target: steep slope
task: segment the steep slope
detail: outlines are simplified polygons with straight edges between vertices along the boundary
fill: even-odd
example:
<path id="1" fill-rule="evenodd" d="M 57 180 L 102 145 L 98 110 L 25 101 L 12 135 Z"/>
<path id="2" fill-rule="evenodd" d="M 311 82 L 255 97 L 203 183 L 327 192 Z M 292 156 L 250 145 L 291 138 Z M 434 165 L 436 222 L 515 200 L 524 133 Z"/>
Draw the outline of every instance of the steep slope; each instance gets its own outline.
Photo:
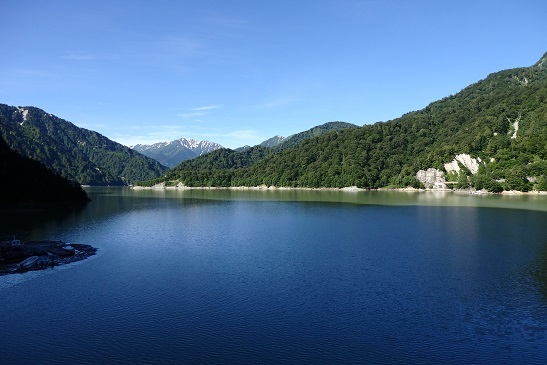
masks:
<path id="1" fill-rule="evenodd" d="M 455 177 L 462 188 L 471 183 L 475 188 L 527 190 L 532 189 L 546 190 L 547 166 L 547 54 L 533 66 L 497 72 L 453 95 L 433 103 L 424 108 L 388 122 L 336 131 L 303 141 L 294 147 L 270 153 L 248 167 L 237 169 L 191 171 L 181 167 L 177 175 L 169 175 L 187 185 L 250 186 L 262 185 L 314 187 L 333 187 L 356 186 L 367 188 L 417 185 L 415 176 L 418 170 L 433 167 L 444 171 L 444 164 L 454 160 L 456 155 L 464 153 L 482 161 L 475 174 L 462 168 L 460 175 Z"/>
<path id="2" fill-rule="evenodd" d="M 433 103 L 419 111 L 410 113 L 392 121 L 339 132 L 308 141 L 285 154 L 276 155 L 253 166 L 253 171 L 247 171 L 246 180 L 260 175 L 265 183 L 270 181 L 274 184 L 305 186 L 327 186 L 338 187 L 354 185 L 373 188 L 391 185 L 396 186 L 414 185 L 416 171 L 430 167 L 444 169 L 444 163 L 451 161 L 457 154 L 466 153 L 485 161 L 475 176 L 464 170 L 468 181 L 478 188 L 492 188 L 495 183 L 502 182 L 505 189 L 527 190 L 533 187 L 527 177 L 536 177 L 536 188 L 544 190 L 542 183 L 547 175 L 546 165 L 547 155 L 547 74 L 545 56 L 535 66 L 503 71 L 490 75 L 485 79 L 467 87 L 457 94 Z"/>
<path id="3" fill-rule="evenodd" d="M 247 167 L 260 160 L 270 153 L 270 149 L 258 145 L 240 152 L 237 152 L 224 148 L 213 151 L 213 152 L 195 159 L 187 161 L 181 164 L 176 168 L 169 171 L 168 174 L 177 171 L 189 169 L 194 170 L 215 170 L 239 168 Z"/>
<path id="4" fill-rule="evenodd" d="M 8 204 L 26 202 L 80 201 L 89 201 L 87 194 L 82 189 L 79 184 L 75 183 L 56 175 L 39 162 L 24 157 L 11 150 L 4 140 L 0 136 L 0 204 Z"/>
<path id="5" fill-rule="evenodd" d="M 233 150 L 222 148 L 214 151 L 208 154 L 191 160 L 185 161 L 178 166 L 169 171 L 160 178 L 152 180 L 137 182 L 141 185 L 150 185 L 167 180 L 176 179 L 180 176 L 185 176 L 185 181 L 190 185 L 194 185 L 194 181 L 199 185 L 206 184 L 202 186 L 213 186 L 217 185 L 216 180 L 207 178 L 201 182 L 202 177 L 212 175 L 214 171 L 223 170 L 225 171 L 249 167 L 256 163 L 270 154 L 289 148 L 315 136 L 334 131 L 343 129 L 356 127 L 355 125 L 341 122 L 332 122 L 314 127 L 306 131 L 296 134 L 291 137 L 292 141 L 285 145 L 286 138 L 279 136 L 273 137 L 253 147 L 246 146 Z M 231 183 L 229 178 L 222 177 L 220 185 L 224 186 Z M 222 172 L 221 176 L 228 176 L 229 172 Z M 273 147 L 266 147 L 270 145 Z"/>
<path id="6" fill-rule="evenodd" d="M 183 138 L 169 142 L 162 142 L 149 145 L 144 145 L 140 144 L 130 147 L 138 152 L 146 156 L 154 159 L 158 161 L 163 165 L 169 167 L 174 167 L 184 161 L 189 160 L 208 153 L 220 148 L 224 148 L 220 144 L 207 141 L 198 141 L 191 139 Z"/>
<path id="7" fill-rule="evenodd" d="M 77 127 L 73 124 L 34 107 L 14 107 L 0 104 L 0 134 L 11 148 L 22 155 L 39 161 L 56 173 L 82 184 L 93 185 L 124 185 L 136 180 L 151 179 L 159 176 L 166 168 L 154 160 L 144 156 L 131 149 L 112 141 L 96 132 Z"/>

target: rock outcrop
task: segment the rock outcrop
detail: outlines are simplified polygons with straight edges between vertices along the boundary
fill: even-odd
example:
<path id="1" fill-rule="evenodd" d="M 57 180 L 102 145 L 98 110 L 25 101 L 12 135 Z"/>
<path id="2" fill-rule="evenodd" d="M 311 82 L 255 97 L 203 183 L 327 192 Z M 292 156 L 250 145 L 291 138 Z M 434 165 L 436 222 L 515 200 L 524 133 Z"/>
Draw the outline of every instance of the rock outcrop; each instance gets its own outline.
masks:
<path id="1" fill-rule="evenodd" d="M 416 179 L 420 181 L 424 185 L 426 189 L 445 189 L 447 188 L 446 184 L 445 175 L 443 171 L 434 168 L 430 168 L 426 170 L 419 170 L 416 175 Z"/>
<path id="2" fill-rule="evenodd" d="M 482 162 L 480 158 L 473 158 L 467 154 L 460 154 L 456 155 L 454 160 L 448 163 L 444 164 L 444 167 L 447 173 L 454 172 L 459 173 L 460 169 L 459 162 L 465 167 L 470 170 L 471 174 L 475 174 L 478 172 L 479 166 Z"/>

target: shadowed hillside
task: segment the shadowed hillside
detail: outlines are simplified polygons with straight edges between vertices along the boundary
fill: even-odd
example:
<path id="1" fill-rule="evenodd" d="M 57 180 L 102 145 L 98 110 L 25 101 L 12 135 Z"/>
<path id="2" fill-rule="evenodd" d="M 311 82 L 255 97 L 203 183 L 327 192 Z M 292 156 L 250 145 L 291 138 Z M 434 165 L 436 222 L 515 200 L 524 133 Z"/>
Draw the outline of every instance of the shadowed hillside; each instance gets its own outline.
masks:
<path id="1" fill-rule="evenodd" d="M 33 107 L 12 107 L 0 103 L 0 134 L 11 148 L 22 155 L 40 161 L 49 168 L 60 175 L 79 182 L 84 185 L 125 185 L 133 181 L 156 178 L 167 169 L 160 163 L 118 143 L 114 142 L 98 133 L 85 129 Z"/>
<path id="2" fill-rule="evenodd" d="M 4 140 L 0 136 L 0 204 L 5 204 L 25 202 L 45 202 L 68 201 L 87 201 L 89 200 L 84 190 L 76 183 L 56 175 L 39 162 L 23 157 L 11 150 Z"/>

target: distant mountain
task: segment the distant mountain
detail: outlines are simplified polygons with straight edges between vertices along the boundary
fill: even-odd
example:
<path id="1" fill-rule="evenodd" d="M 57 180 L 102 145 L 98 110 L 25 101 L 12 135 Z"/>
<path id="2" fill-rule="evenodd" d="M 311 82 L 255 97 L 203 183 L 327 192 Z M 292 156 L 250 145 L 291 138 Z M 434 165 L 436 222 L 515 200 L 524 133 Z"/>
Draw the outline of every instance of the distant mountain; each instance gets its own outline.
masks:
<path id="1" fill-rule="evenodd" d="M 84 191 L 79 184 L 70 181 L 55 174 L 39 162 L 22 156 L 11 150 L 2 137 L 0 137 L 0 204 L 5 204 L 35 202 L 82 201 L 88 201 L 89 199 Z"/>
<path id="2" fill-rule="evenodd" d="M 288 137 L 279 136 L 275 136 L 260 143 L 259 146 L 271 148 L 283 149 L 293 147 L 307 139 L 317 137 L 323 134 L 348 128 L 354 128 L 359 126 L 350 123 L 334 121 L 336 122 L 328 122 L 305 131 L 297 133 Z M 247 145 L 235 149 L 236 152 L 241 152 L 251 148 L 252 147 Z"/>
<path id="3" fill-rule="evenodd" d="M 260 143 L 260 146 L 267 147 L 275 147 L 281 143 L 285 140 L 285 137 L 281 136 L 275 136 L 271 138 Z"/>
<path id="4" fill-rule="evenodd" d="M 159 181 L 169 180 L 183 174 L 188 173 L 194 177 L 196 171 L 204 170 L 211 171 L 240 169 L 252 166 L 269 155 L 297 145 L 317 136 L 350 128 L 357 128 L 357 126 L 349 123 L 339 122 L 330 122 L 322 125 L 316 126 L 306 131 L 298 133 L 287 138 L 276 136 L 252 147 L 248 146 L 241 147 L 234 150 L 222 148 L 211 153 L 182 163 L 168 172 L 160 178 L 145 182 L 139 182 L 139 184 L 149 185 Z M 214 186 L 208 182 L 205 186 Z"/>
<path id="5" fill-rule="evenodd" d="M 158 162 L 118 143 L 114 142 L 100 134 L 77 126 L 35 107 L 16 107 L 0 104 L 0 135 L 12 149 L 22 155 L 41 162 L 50 169 L 60 175 L 84 185 L 124 185 L 136 181 L 156 178 L 167 169 Z"/>
<path id="6" fill-rule="evenodd" d="M 162 142 L 149 145 L 138 144 L 131 147 L 138 152 L 146 156 L 154 159 L 158 161 L 163 165 L 172 168 L 184 161 L 189 160 L 208 153 L 220 148 L 224 148 L 220 144 L 207 141 L 198 141 L 191 139 L 183 138 L 169 142 Z"/>
<path id="7" fill-rule="evenodd" d="M 252 148 L 252 147 L 248 145 L 244 145 L 246 146 L 239 147 L 233 150 L 236 152 L 242 152 L 251 148 Z"/>

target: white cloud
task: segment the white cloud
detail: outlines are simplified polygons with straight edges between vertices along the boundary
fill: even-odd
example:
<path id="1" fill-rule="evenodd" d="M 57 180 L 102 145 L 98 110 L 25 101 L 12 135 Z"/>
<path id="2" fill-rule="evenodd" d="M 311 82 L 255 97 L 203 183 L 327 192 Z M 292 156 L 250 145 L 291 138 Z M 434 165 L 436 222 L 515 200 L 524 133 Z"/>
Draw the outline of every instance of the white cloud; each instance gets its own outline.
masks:
<path id="1" fill-rule="evenodd" d="M 221 108 L 221 106 L 219 105 L 205 105 L 207 106 L 202 106 L 193 108 L 189 111 L 184 113 L 181 113 L 177 114 L 178 117 L 188 119 L 188 118 L 192 118 L 209 115 L 211 114 L 210 111 Z"/>
<path id="2" fill-rule="evenodd" d="M 219 105 L 206 105 L 208 106 L 203 106 L 190 109 L 194 111 L 209 110 L 218 109 L 222 107 Z"/>
<path id="3" fill-rule="evenodd" d="M 193 112 L 183 113 L 177 114 L 178 117 L 185 118 L 191 118 L 208 115 L 208 113 L 203 112 L 199 112 L 195 111 L 197 112 Z"/>

